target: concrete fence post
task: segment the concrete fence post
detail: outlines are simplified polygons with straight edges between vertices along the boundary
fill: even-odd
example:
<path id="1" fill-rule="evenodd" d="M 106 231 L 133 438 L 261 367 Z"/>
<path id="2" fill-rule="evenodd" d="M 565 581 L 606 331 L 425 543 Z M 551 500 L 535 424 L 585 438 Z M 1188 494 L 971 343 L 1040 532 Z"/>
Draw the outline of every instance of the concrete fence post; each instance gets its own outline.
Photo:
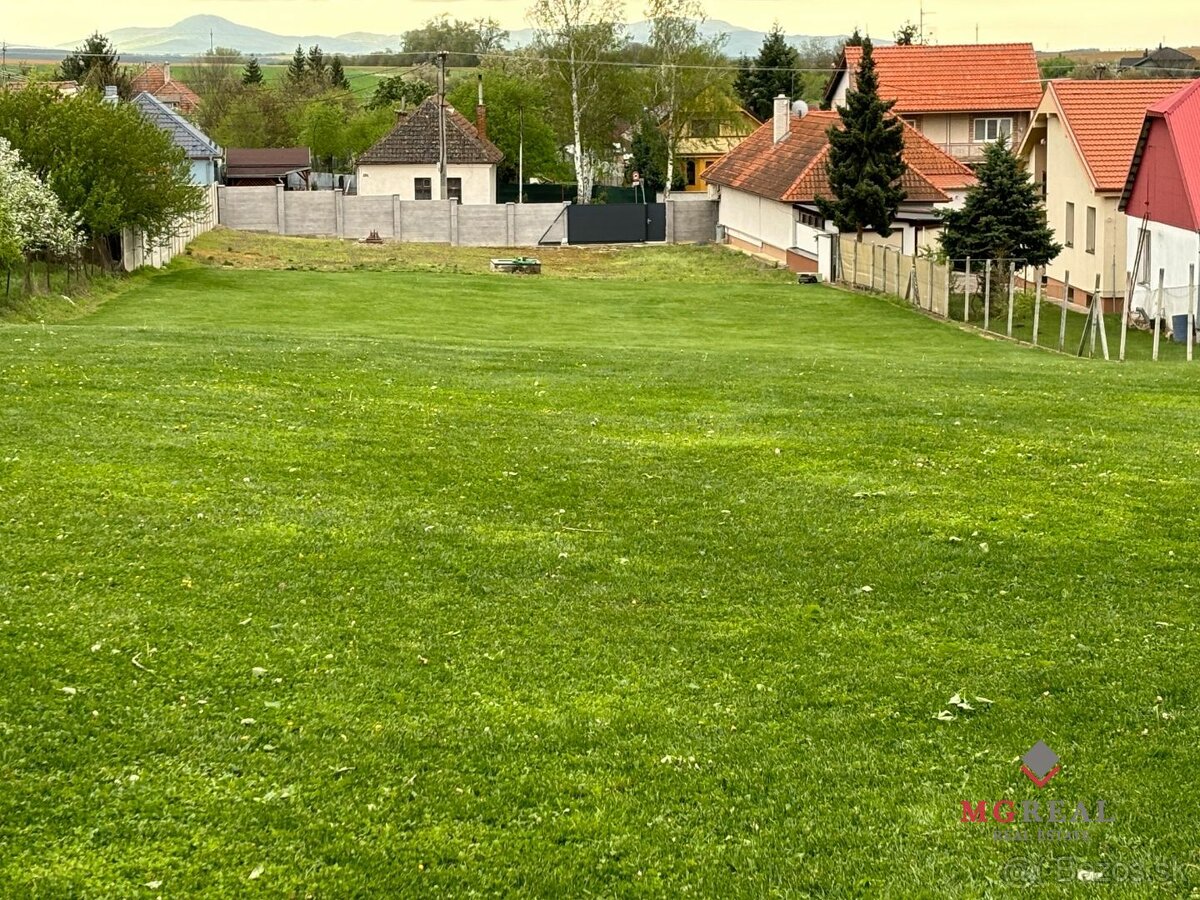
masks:
<path id="1" fill-rule="evenodd" d="M 990 320 L 991 284 L 993 261 L 990 259 L 985 262 L 984 277 L 984 310 L 983 329 L 985 332 L 989 330 Z"/>
<path id="2" fill-rule="evenodd" d="M 505 203 L 506 219 L 506 231 L 505 235 L 506 241 L 506 246 L 515 246 L 517 237 L 516 220 L 516 204 L 512 202 Z"/>
<path id="3" fill-rule="evenodd" d="M 281 185 L 276 185 L 276 233 L 281 235 L 286 234 L 286 218 L 285 195 L 284 187 Z"/>
<path id="4" fill-rule="evenodd" d="M 398 194 L 392 196 L 392 235 L 394 239 L 399 240 L 402 238 L 402 212 L 401 201 Z"/>
<path id="5" fill-rule="evenodd" d="M 1161 324 L 1164 302 L 1165 269 L 1159 268 L 1158 286 L 1154 308 L 1154 323 L 1152 360 L 1158 362 L 1161 334 Z"/>
<path id="6" fill-rule="evenodd" d="M 665 239 L 668 244 L 673 244 L 676 242 L 675 237 L 675 211 L 676 203 L 668 199 L 665 203 Z M 648 217 L 648 206 L 646 212 Z"/>
<path id="7" fill-rule="evenodd" d="M 457 246 L 460 242 L 459 231 L 459 206 L 457 202 L 453 200 L 443 201 L 449 205 L 449 242 L 453 245 Z"/>
<path id="8" fill-rule="evenodd" d="M 1035 268 L 1035 296 L 1032 329 L 1032 345 L 1038 346 L 1038 337 L 1040 313 L 1040 309 L 1042 297 L 1042 270 Z"/>
<path id="9" fill-rule="evenodd" d="M 1071 288 L 1070 287 L 1070 271 L 1066 270 L 1064 279 L 1058 342 L 1057 348 L 1059 352 L 1063 352 L 1065 347 L 1066 329 L 1067 324 L 1068 306 Z"/>
<path id="10" fill-rule="evenodd" d="M 339 240 L 345 237 L 344 211 L 344 198 L 342 192 L 338 191 L 334 191 L 334 233 Z"/>
<path id="11" fill-rule="evenodd" d="M 1188 362 L 1193 361 L 1196 315 L 1196 266 L 1193 262 L 1189 267 L 1188 305 L 1186 358 Z"/>

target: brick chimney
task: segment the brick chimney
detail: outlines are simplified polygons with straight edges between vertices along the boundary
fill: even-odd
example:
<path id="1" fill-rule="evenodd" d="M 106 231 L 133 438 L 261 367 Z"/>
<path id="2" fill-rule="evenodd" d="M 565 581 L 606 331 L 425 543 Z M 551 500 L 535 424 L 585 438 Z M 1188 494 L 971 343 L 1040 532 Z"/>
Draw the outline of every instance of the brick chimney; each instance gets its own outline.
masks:
<path id="1" fill-rule="evenodd" d="M 774 143 L 778 143 L 790 133 L 790 105 L 789 98 L 785 95 L 781 94 L 774 99 L 773 120 L 773 135 Z"/>
<path id="2" fill-rule="evenodd" d="M 478 85 L 476 115 L 476 130 L 480 138 L 486 140 L 487 138 L 487 124 L 486 109 L 483 98 L 483 77 L 481 72 L 478 76 Z"/>
<path id="3" fill-rule="evenodd" d="M 171 64 L 168 62 L 163 62 L 164 83 L 169 83 L 172 81 L 171 72 Z"/>

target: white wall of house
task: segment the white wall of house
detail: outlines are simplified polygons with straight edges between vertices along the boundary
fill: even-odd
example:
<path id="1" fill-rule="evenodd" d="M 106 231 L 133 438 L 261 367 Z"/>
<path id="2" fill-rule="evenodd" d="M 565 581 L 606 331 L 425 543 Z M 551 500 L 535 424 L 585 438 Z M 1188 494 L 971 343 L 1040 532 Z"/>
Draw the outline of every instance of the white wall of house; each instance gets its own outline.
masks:
<path id="1" fill-rule="evenodd" d="M 1048 277 L 1062 283 L 1069 271 L 1071 286 L 1090 294 L 1094 291 L 1097 275 L 1101 276 L 1101 294 L 1107 297 L 1123 297 L 1125 286 L 1127 217 L 1119 211 L 1119 195 L 1096 193 L 1086 168 L 1062 120 L 1056 115 L 1047 115 L 1045 145 L 1036 147 L 1027 164 L 1039 182 L 1043 167 L 1045 173 L 1047 218 L 1058 242 L 1064 245 L 1062 252 L 1046 269 Z M 1089 236 L 1089 209 L 1094 210 L 1094 234 Z M 1073 216 L 1073 228 L 1069 227 L 1067 220 Z"/>
<path id="2" fill-rule="evenodd" d="M 1151 221 L 1147 223 L 1149 249 L 1143 256 L 1143 264 L 1138 267 L 1137 281 L 1131 305 L 1132 310 L 1142 308 L 1152 315 L 1156 307 L 1160 268 L 1163 272 L 1164 294 L 1161 311 L 1167 316 L 1185 314 L 1188 308 L 1189 280 L 1200 281 L 1200 234 L 1173 226 Z M 1134 271 L 1141 220 L 1126 216 L 1126 244 L 1129 254 L 1126 264 L 1130 272 Z M 1200 286 L 1196 286 L 1195 292 L 1200 294 Z M 1147 272 L 1145 262 L 1149 263 Z"/>
<path id="3" fill-rule="evenodd" d="M 362 165 L 357 168 L 357 186 L 359 196 L 379 195 L 398 196 L 402 200 L 416 200 L 415 180 L 419 178 L 430 178 L 432 200 L 440 200 L 440 179 L 436 164 L 420 165 L 390 164 L 386 165 Z M 469 205 L 494 204 L 496 200 L 496 166 L 484 164 L 461 165 L 451 164 L 447 166 L 447 178 L 462 178 L 462 203 Z"/>
<path id="4" fill-rule="evenodd" d="M 217 183 L 216 162 L 209 159 L 194 159 L 190 161 L 191 175 L 191 179 L 194 184 L 204 186 L 212 185 Z"/>
<path id="5" fill-rule="evenodd" d="M 720 191 L 718 224 L 724 227 L 728 235 L 752 245 L 766 244 L 778 250 L 785 250 L 795 244 L 795 215 L 792 205 L 771 200 L 723 186 Z M 803 249 L 815 251 L 815 247 L 809 242 Z"/>

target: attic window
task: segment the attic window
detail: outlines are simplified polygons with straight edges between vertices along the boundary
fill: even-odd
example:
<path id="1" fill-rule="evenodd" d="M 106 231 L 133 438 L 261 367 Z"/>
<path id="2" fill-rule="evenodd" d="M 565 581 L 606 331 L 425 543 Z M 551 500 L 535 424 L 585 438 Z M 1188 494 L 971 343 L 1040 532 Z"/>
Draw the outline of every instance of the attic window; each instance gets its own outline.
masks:
<path id="1" fill-rule="evenodd" d="M 1013 119 L 1009 117 L 999 117 L 997 118 L 975 118 L 974 123 L 974 141 L 978 143 L 989 143 L 998 140 L 1002 135 L 1006 138 L 1011 138 L 1013 131 Z"/>

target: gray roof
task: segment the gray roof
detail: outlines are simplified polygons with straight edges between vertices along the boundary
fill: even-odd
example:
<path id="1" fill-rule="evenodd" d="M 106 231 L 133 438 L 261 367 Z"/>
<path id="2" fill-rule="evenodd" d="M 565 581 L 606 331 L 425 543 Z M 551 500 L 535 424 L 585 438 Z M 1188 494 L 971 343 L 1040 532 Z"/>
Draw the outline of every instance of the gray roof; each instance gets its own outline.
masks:
<path id="1" fill-rule="evenodd" d="M 359 164 L 432 164 L 439 161 L 438 97 L 432 96 L 423 101 L 411 114 L 403 115 L 391 131 L 359 158 Z M 451 164 L 498 164 L 503 158 L 503 154 L 493 143 L 479 135 L 475 126 L 446 102 L 445 107 L 447 162 Z"/>
<path id="2" fill-rule="evenodd" d="M 181 115 L 167 106 L 156 97 L 146 92 L 141 92 L 131 101 L 149 121 L 168 134 L 174 144 L 185 151 L 188 158 L 194 160 L 202 160 L 220 158 L 223 154 L 221 148 L 198 128 L 190 123 Z"/>

